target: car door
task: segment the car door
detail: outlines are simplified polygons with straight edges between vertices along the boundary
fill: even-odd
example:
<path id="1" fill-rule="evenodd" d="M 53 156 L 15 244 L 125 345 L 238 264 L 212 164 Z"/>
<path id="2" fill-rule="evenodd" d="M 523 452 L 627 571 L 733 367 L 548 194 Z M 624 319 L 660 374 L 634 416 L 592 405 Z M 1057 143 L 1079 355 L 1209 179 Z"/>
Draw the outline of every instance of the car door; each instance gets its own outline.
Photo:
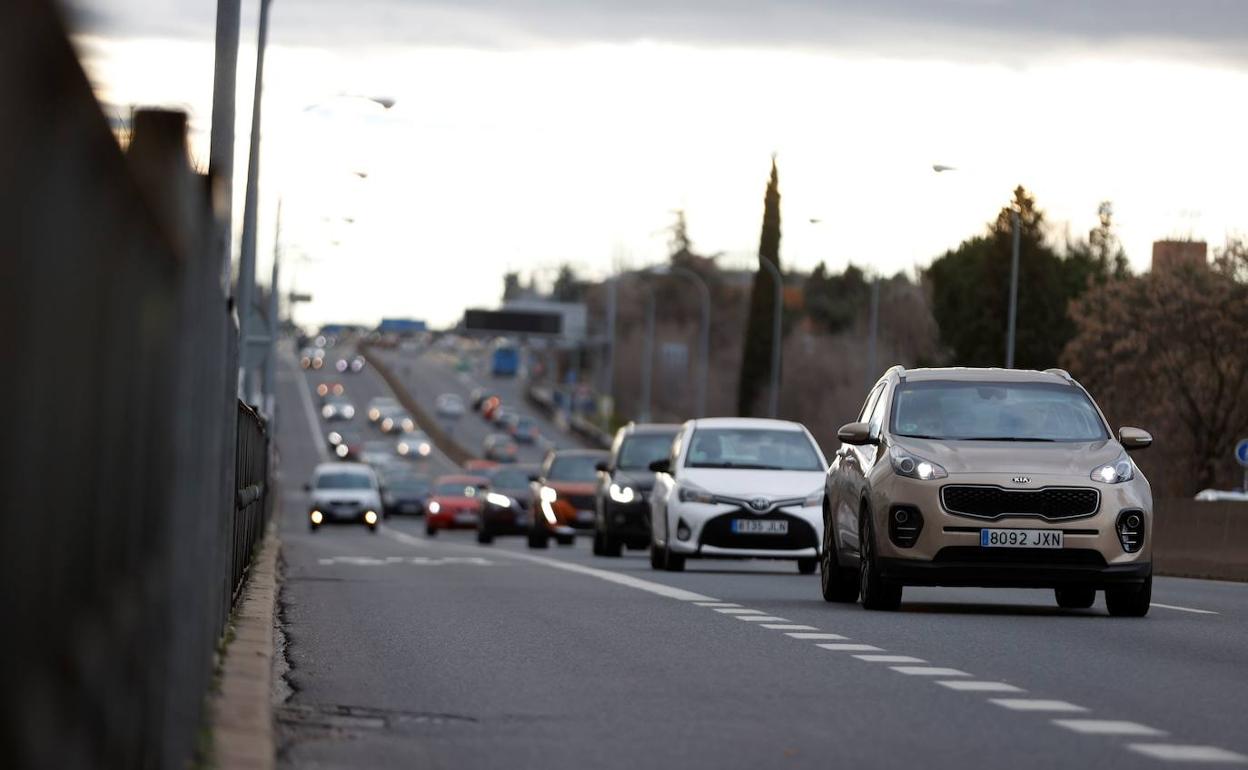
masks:
<path id="1" fill-rule="evenodd" d="M 886 383 L 880 390 L 879 396 L 872 405 L 870 414 L 866 420 L 869 427 L 869 434 L 874 443 L 855 447 L 856 469 L 851 499 L 854 507 L 853 541 L 855 553 L 860 553 L 857 516 L 863 500 L 872 500 L 871 482 L 873 469 L 883 458 L 880 442 L 882 434 L 884 419 L 891 393 L 891 389 Z"/>
<path id="2" fill-rule="evenodd" d="M 863 450 L 874 450 L 874 447 L 843 444 L 837 452 L 838 471 L 836 507 L 832 509 L 835 521 L 836 535 L 843 553 L 856 555 L 858 551 L 858 517 L 862 492 L 865 482 L 865 463 L 874 463 L 874 455 Z M 882 383 L 872 390 L 859 413 L 857 421 L 869 423 L 886 385 Z"/>
<path id="3" fill-rule="evenodd" d="M 668 502 L 675 493 L 678 464 L 680 462 L 684 436 L 686 431 L 682 429 L 673 440 L 668 458 L 668 472 L 655 474 L 655 482 L 650 495 L 650 523 L 653 542 L 665 545 L 669 528 L 667 520 Z"/>

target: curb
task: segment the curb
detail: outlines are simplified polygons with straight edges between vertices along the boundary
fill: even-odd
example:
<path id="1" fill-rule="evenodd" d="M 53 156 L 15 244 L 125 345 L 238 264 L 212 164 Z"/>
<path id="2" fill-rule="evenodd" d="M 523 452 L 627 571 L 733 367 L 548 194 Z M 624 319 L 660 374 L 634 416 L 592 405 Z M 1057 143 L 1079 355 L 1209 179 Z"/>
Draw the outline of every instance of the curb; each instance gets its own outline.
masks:
<path id="1" fill-rule="evenodd" d="M 275 766 L 276 750 L 271 689 L 274 643 L 274 618 L 277 589 L 276 561 L 280 546 L 274 523 L 270 523 L 260 549 L 252 565 L 240 600 L 231 617 L 228 631 L 233 637 L 224 650 L 220 668 L 219 685 L 211 700 L 210 709 L 211 750 L 210 763 L 213 767 L 270 770 Z"/>

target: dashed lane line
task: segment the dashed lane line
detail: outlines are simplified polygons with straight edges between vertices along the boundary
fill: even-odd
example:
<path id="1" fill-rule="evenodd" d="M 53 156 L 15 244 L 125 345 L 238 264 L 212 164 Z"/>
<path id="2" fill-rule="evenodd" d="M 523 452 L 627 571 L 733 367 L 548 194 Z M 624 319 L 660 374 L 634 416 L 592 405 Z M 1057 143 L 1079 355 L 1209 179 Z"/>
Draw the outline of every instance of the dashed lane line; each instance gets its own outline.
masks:
<path id="1" fill-rule="evenodd" d="M 793 632 L 784 634 L 794 639 L 805 640 L 847 640 L 846 636 L 830 633 Z"/>
<path id="2" fill-rule="evenodd" d="M 956 669 L 951 668 L 928 666 L 906 666 L 890 666 L 891 669 L 903 674 L 915 676 L 950 677 L 954 677 L 971 676 L 967 673 Z"/>
<path id="3" fill-rule="evenodd" d="M 732 615 L 744 615 L 748 614 L 755 615 L 762 615 L 767 614 L 762 611 L 753 609 L 743 608 L 738 605 L 737 607 L 719 608 L 714 608 L 714 611 L 718 613 Z"/>
<path id="4" fill-rule="evenodd" d="M 974 692 L 1017 693 L 1026 692 L 1021 688 L 1007 683 L 994 681 L 966 680 L 950 680 L 948 681 L 940 681 L 936 683 L 955 691 Z"/>
<path id="5" fill-rule="evenodd" d="M 882 652 L 882 648 L 868 644 L 852 643 L 823 643 L 815 645 L 823 649 L 833 651 L 856 652 Z"/>
<path id="6" fill-rule="evenodd" d="M 742 606 L 739 604 L 727 602 L 693 602 L 694 605 L 702 607 L 715 608 L 735 608 Z"/>
<path id="7" fill-rule="evenodd" d="M 1152 743 L 1134 743 L 1127 746 L 1129 750 L 1157 759 L 1166 761 L 1185 762 L 1236 764 L 1248 764 L 1248 756 L 1214 746 Z"/>
<path id="8" fill-rule="evenodd" d="M 989 699 L 993 704 L 1012 710 L 1030 712 L 1085 712 L 1089 710 L 1084 707 L 1060 700 L 1033 699 L 1021 698 L 1010 698 L 1008 699 Z"/>
<path id="9" fill-rule="evenodd" d="M 867 662 L 905 664 L 923 664 L 928 662 L 923 659 L 911 656 L 884 654 L 861 654 L 852 656 L 858 659 Z"/>
<path id="10" fill-rule="evenodd" d="M 1121 720 L 1087 719 L 1056 719 L 1052 722 L 1057 725 L 1081 734 L 1096 735 L 1143 736 L 1163 736 L 1166 732 L 1138 723 Z"/>
<path id="11" fill-rule="evenodd" d="M 1209 615 L 1219 615 L 1220 613 L 1213 611 L 1159 603 L 1150 603 L 1151 607 L 1198 614 Z"/>
<path id="12" fill-rule="evenodd" d="M 775 622 L 787 622 L 787 619 L 778 616 L 758 615 L 735 615 L 734 617 L 739 620 L 753 622 L 760 622 L 764 621 Z"/>
<path id="13" fill-rule="evenodd" d="M 818 629 L 814 626 L 786 623 L 760 623 L 761 627 L 773 630 L 794 631 L 817 631 Z"/>

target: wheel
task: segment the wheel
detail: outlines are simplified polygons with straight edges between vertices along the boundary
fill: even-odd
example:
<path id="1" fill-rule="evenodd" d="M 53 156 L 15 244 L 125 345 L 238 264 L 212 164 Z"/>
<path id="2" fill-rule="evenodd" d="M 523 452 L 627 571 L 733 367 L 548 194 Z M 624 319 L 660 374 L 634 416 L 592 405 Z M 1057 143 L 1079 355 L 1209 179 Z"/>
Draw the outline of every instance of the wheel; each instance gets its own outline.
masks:
<path id="1" fill-rule="evenodd" d="M 860 589 L 863 607 L 868 610 L 896 611 L 899 607 L 902 595 L 902 585 L 886 582 L 880 575 L 875 553 L 874 529 L 869 511 L 863 510 L 860 522 Z"/>
<path id="2" fill-rule="evenodd" d="M 601 556 L 605 555 L 603 546 L 604 536 L 600 531 L 596 530 L 595 531 L 592 544 L 592 553 L 596 556 Z"/>
<path id="3" fill-rule="evenodd" d="M 674 572 L 684 571 L 686 562 L 686 555 L 675 553 L 669 548 L 665 550 L 665 555 L 664 567 L 665 571 Z"/>
<path id="4" fill-rule="evenodd" d="M 367 526 L 371 534 L 377 534 L 378 528 L 376 524 L 367 525 Z"/>
<path id="5" fill-rule="evenodd" d="M 548 547 L 548 540 L 547 533 L 535 527 L 530 530 L 528 537 L 528 546 L 532 549 L 544 549 Z"/>
<path id="6" fill-rule="evenodd" d="M 493 540 L 493 535 L 488 530 L 482 529 L 477 530 L 476 538 L 477 542 L 484 545 L 492 544 Z"/>
<path id="7" fill-rule="evenodd" d="M 425 530 L 427 537 L 435 537 L 437 533 L 436 529 L 431 523 L 427 523 Z"/>
<path id="8" fill-rule="evenodd" d="M 309 526 L 310 531 L 314 533 L 318 531 L 320 527 L 320 525 L 310 523 Z"/>
<path id="9" fill-rule="evenodd" d="M 561 546 L 572 546 L 575 542 L 575 535 L 556 535 L 556 543 Z"/>
<path id="10" fill-rule="evenodd" d="M 622 557 L 623 543 L 619 540 L 612 537 L 608 534 L 604 534 L 603 539 L 603 556 L 617 558 Z"/>
<path id="11" fill-rule="evenodd" d="M 1086 609 L 1091 607 L 1095 601 L 1097 591 L 1093 588 L 1083 586 L 1060 587 L 1055 589 L 1055 598 L 1059 607 L 1067 609 Z"/>
<path id="12" fill-rule="evenodd" d="M 1106 588 L 1105 594 L 1107 608 L 1111 616 L 1128 617 L 1143 617 L 1148 614 L 1151 602 L 1152 578 L 1151 573 L 1142 585 Z"/>
<path id="13" fill-rule="evenodd" d="M 819 560 L 816 558 L 803 558 L 797 560 L 797 567 L 800 574 L 805 575 L 813 574 L 819 568 Z"/>
<path id="14" fill-rule="evenodd" d="M 653 570 L 663 570 L 665 562 L 664 550 L 660 547 L 652 542 L 649 547 L 650 565 Z"/>
<path id="15" fill-rule="evenodd" d="M 820 558 L 821 590 L 824 600 L 828 602 L 852 603 L 857 601 L 860 593 L 860 583 L 858 571 L 841 567 L 830 517 L 825 514 L 822 547 Z"/>

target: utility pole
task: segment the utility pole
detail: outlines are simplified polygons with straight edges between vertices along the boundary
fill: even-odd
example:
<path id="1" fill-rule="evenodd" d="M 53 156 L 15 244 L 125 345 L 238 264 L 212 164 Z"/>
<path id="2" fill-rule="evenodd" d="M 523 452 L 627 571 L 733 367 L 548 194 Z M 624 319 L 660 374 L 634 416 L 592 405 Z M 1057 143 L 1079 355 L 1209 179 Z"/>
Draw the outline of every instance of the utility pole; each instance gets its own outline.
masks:
<path id="1" fill-rule="evenodd" d="M 209 176 L 217 187 L 215 192 L 219 228 L 217 248 L 221 264 L 221 283 L 224 295 L 228 297 L 231 293 L 232 243 L 232 209 L 237 66 L 240 30 L 241 0 L 217 0 L 217 17 L 213 97 L 210 137 Z"/>
<path id="2" fill-rule="evenodd" d="M 655 325 L 655 294 L 651 287 L 648 299 L 646 321 L 646 326 L 643 349 L 641 396 L 642 405 L 641 412 L 641 422 L 649 422 L 651 418 L 651 391 L 652 369 Z"/>
<path id="3" fill-rule="evenodd" d="M 1014 369 L 1018 282 L 1020 242 L 1020 216 L 1018 210 L 1014 209 L 1011 213 L 1012 227 L 1012 260 L 1009 301 L 1006 361 L 1006 369 Z"/>
<path id="4" fill-rule="evenodd" d="M 760 264 L 768 270 L 773 280 L 774 286 L 774 300 L 769 405 L 769 416 L 774 419 L 778 417 L 778 411 L 781 377 L 782 316 L 783 312 L 783 279 L 779 268 L 772 262 L 760 254 L 759 258 Z"/>
<path id="5" fill-rule="evenodd" d="M 245 402 L 253 403 L 255 396 L 254 372 L 256 361 L 252 336 L 255 330 L 255 263 L 257 243 L 257 217 L 260 135 L 263 74 L 271 0 L 261 0 L 252 119 L 250 135 L 249 160 L 244 207 L 238 288 L 238 309 L 240 332 L 240 395 Z"/>
<path id="6" fill-rule="evenodd" d="M 617 286 L 618 276 L 613 275 L 607 281 L 606 325 L 607 329 L 607 351 L 604 368 L 603 387 L 608 403 L 608 416 L 614 413 L 614 358 L 616 350 Z"/>
<path id="7" fill-rule="evenodd" d="M 705 281 L 697 272 L 678 265 L 673 265 L 668 268 L 672 273 L 688 278 L 699 290 L 701 302 L 701 316 L 699 354 L 700 378 L 696 398 L 695 417 L 707 417 L 707 395 L 709 371 L 709 348 L 711 305 L 711 297 L 709 288 Z"/>
<path id="8" fill-rule="evenodd" d="M 278 201 L 277 222 L 270 285 L 268 309 L 268 340 L 265 348 L 263 394 L 262 404 L 266 419 L 272 424 L 275 418 L 276 371 L 277 343 L 280 328 L 279 309 L 279 274 L 280 252 L 281 200 Z"/>
<path id="9" fill-rule="evenodd" d="M 868 367 L 864 389 L 869 392 L 878 374 L 878 360 L 877 355 L 879 316 L 879 307 L 880 293 L 879 278 L 877 274 L 873 279 L 871 289 L 869 317 L 869 334 Z"/>

